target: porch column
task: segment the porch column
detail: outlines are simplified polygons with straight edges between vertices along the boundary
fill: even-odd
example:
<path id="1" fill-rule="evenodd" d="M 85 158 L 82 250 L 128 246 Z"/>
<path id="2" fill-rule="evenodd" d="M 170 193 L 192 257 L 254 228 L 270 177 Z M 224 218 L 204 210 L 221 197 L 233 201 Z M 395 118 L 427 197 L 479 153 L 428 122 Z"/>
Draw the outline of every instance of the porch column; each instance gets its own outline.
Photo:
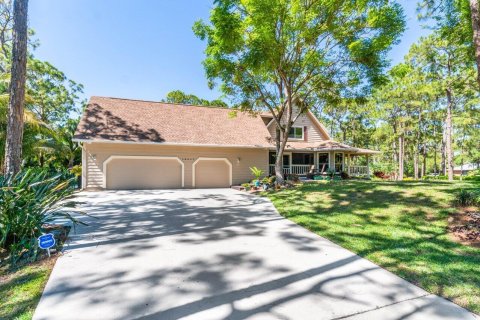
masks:
<path id="1" fill-rule="evenodd" d="M 84 143 L 81 144 L 79 143 L 81 146 L 82 154 L 81 152 L 82 159 L 82 163 L 81 182 L 81 186 L 79 186 L 82 190 L 86 189 L 87 185 L 88 168 L 87 161 L 87 153 L 85 148 L 86 148 Z"/>
<path id="2" fill-rule="evenodd" d="M 318 152 L 313 152 L 314 158 L 314 163 L 315 171 L 319 171 L 320 170 L 318 160 Z"/>
<path id="3" fill-rule="evenodd" d="M 367 178 L 370 178 L 370 174 L 369 161 L 369 156 L 367 153 L 366 157 L 367 173 Z"/>
<path id="4" fill-rule="evenodd" d="M 349 154 L 347 154 L 347 174 L 350 175 L 350 165 L 351 157 L 350 159 L 351 155 Z"/>
<path id="5" fill-rule="evenodd" d="M 294 152 L 290 153 L 289 160 L 289 174 L 290 174 L 294 173 L 292 171 L 293 157 L 293 153 Z"/>

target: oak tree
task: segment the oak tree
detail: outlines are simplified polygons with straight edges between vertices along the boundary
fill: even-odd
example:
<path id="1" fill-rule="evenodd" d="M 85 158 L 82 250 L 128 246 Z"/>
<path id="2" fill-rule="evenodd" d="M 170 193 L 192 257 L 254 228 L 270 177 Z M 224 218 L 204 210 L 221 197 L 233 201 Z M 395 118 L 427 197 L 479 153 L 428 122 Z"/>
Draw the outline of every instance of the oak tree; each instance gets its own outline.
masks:
<path id="1" fill-rule="evenodd" d="M 206 58 L 203 62 L 210 87 L 220 84 L 222 92 L 230 97 L 241 111 L 268 111 L 272 114 L 276 128 L 275 142 L 276 156 L 275 170 L 278 183 L 283 183 L 282 160 L 290 129 L 299 115 L 319 104 L 333 101 L 339 97 L 352 96 L 364 89 L 370 84 L 382 80 L 381 74 L 386 66 L 385 54 L 397 40 L 405 26 L 402 8 L 394 1 L 380 0 L 346 1 L 339 0 L 215 0 L 209 22 L 197 21 L 193 28 L 196 35 L 207 42 Z"/>

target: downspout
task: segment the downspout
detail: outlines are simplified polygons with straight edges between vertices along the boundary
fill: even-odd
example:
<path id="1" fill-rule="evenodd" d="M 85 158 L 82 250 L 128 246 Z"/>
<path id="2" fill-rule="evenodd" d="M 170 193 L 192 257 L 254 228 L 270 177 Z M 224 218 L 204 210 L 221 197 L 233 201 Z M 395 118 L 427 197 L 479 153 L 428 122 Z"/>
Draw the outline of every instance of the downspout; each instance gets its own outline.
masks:
<path id="1" fill-rule="evenodd" d="M 84 143 L 79 142 L 80 147 L 81 145 L 82 153 L 82 161 L 81 180 L 81 187 L 80 185 L 81 190 L 84 190 L 86 188 L 87 184 L 87 177 L 88 173 L 87 170 L 87 160 L 85 147 Z"/>

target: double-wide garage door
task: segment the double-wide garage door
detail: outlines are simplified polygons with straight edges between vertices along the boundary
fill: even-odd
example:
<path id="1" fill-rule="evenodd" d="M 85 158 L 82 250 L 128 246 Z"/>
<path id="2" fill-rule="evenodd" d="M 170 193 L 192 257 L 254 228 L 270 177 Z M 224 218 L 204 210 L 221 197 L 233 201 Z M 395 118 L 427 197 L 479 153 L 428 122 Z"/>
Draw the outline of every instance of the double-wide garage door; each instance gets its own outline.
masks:
<path id="1" fill-rule="evenodd" d="M 105 166 L 106 174 L 106 189 L 154 189 L 183 188 L 183 164 L 178 158 L 156 157 L 120 157 L 112 156 L 107 162 Z"/>
<path id="2" fill-rule="evenodd" d="M 191 173 L 192 171 L 191 185 L 185 185 L 185 169 L 184 164 L 178 157 L 116 156 L 112 156 L 104 163 L 105 181 L 105 185 L 106 189 L 165 189 L 189 187 L 200 188 L 222 188 L 231 186 L 232 172 L 230 161 L 223 159 L 199 158 L 193 163 Z"/>

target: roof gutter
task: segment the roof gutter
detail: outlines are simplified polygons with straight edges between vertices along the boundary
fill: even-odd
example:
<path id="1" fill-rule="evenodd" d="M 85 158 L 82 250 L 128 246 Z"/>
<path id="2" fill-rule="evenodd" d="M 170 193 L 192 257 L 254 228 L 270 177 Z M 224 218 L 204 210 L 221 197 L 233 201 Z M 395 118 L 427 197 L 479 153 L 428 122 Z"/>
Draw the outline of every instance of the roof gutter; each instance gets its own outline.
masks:
<path id="1" fill-rule="evenodd" d="M 137 141 L 124 141 L 101 139 L 92 139 L 94 140 L 86 139 L 72 139 L 73 141 L 78 142 L 89 144 L 94 143 L 100 143 L 109 144 L 107 143 L 116 144 L 136 144 L 147 145 L 170 146 L 181 146 L 204 147 L 214 147 L 237 148 L 247 148 L 264 149 L 268 149 L 270 146 L 260 145 L 241 145 L 219 144 L 211 144 L 189 143 L 183 143 L 161 142 Z"/>
<path id="2" fill-rule="evenodd" d="M 363 154 L 379 154 L 383 153 L 381 151 L 360 149 L 354 148 L 320 148 L 310 147 L 295 149 L 297 148 L 290 148 L 286 147 L 285 150 L 294 151 L 299 151 L 324 152 L 334 151 L 343 152 L 349 152 L 362 155 Z M 271 150 L 275 150 L 275 147 L 270 147 Z"/>
<path id="3" fill-rule="evenodd" d="M 219 144 L 210 144 L 188 143 L 157 142 L 141 141 L 140 142 L 134 141 L 124 141 L 101 139 L 72 139 L 73 141 L 81 143 L 89 144 L 93 143 L 116 144 L 136 144 L 147 145 L 170 146 L 180 146 L 203 147 L 218 147 L 227 148 L 264 149 L 275 150 L 275 146 L 255 145 L 241 145 Z M 351 152 L 359 154 L 380 154 L 380 151 L 372 150 L 361 150 L 354 148 L 348 148 L 350 149 L 342 148 L 306 148 L 296 149 L 288 147 L 284 149 L 287 150 L 310 151 L 317 152 L 327 151 Z"/>

